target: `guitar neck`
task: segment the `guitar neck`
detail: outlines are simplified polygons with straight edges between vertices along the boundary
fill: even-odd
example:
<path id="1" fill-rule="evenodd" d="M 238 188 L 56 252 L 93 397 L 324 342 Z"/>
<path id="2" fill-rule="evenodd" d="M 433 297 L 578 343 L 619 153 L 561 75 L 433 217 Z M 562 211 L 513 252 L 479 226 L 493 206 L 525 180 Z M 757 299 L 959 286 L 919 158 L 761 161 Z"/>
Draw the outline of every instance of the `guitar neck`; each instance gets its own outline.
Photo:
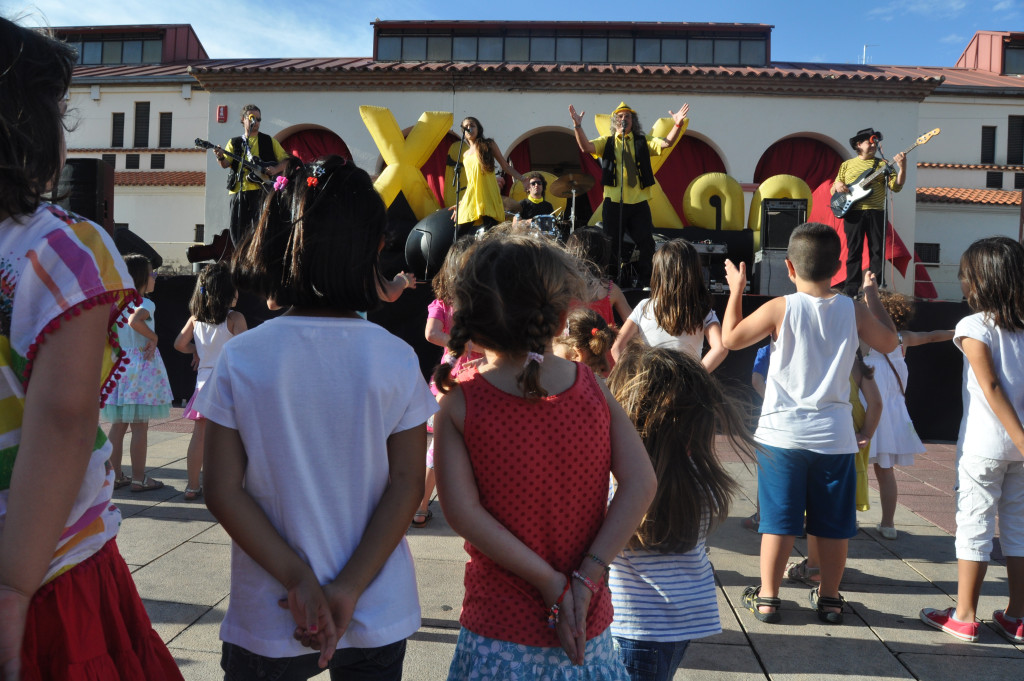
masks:
<path id="1" fill-rule="evenodd" d="M 865 186 L 865 187 L 875 180 L 881 174 L 891 168 L 895 167 L 894 162 L 890 161 L 887 161 L 879 167 L 861 183 L 861 186 Z M 905 155 L 917 147 L 920 143 L 915 141 L 915 142 L 901 153 Z"/>

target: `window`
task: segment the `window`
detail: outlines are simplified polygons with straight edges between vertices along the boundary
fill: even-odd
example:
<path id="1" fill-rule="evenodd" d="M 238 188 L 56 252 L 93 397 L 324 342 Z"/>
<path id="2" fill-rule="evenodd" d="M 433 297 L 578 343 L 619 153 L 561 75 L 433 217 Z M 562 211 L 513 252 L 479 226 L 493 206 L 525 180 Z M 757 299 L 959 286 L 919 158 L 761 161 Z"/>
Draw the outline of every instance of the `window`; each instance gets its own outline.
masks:
<path id="1" fill-rule="evenodd" d="M 480 37 L 478 40 L 478 54 L 477 59 L 480 61 L 485 61 L 498 62 L 503 60 L 503 48 L 504 42 L 502 38 L 498 36 Z"/>
<path id="2" fill-rule="evenodd" d="M 451 61 L 452 57 L 452 41 L 450 37 L 444 36 L 433 36 L 428 38 L 427 45 L 427 59 L 430 61 Z"/>
<path id="3" fill-rule="evenodd" d="M 991 189 L 1003 189 L 1003 173 L 999 171 L 986 172 L 986 188 Z"/>
<path id="4" fill-rule="evenodd" d="M 556 61 L 561 62 L 576 63 L 580 62 L 581 56 L 581 39 L 578 37 L 558 37 L 556 47 Z"/>
<path id="5" fill-rule="evenodd" d="M 116 169 L 116 162 L 117 154 L 102 154 L 101 159 L 106 163 L 113 169 Z"/>
<path id="6" fill-rule="evenodd" d="M 657 39 L 637 38 L 635 46 L 635 55 L 637 63 L 658 63 L 661 59 L 661 41 Z"/>
<path id="7" fill-rule="evenodd" d="M 1019 165 L 1024 164 L 1024 116 L 1014 116 L 1010 115 L 1008 119 L 1007 155 L 1006 162 L 1009 165 Z"/>
<path id="8" fill-rule="evenodd" d="M 402 61 L 426 61 L 427 40 L 425 36 L 409 36 L 403 39 Z"/>
<path id="9" fill-rule="evenodd" d="M 142 61 L 145 63 L 160 63 L 162 60 L 162 54 L 163 48 L 161 40 L 147 40 L 143 42 L 143 52 Z"/>
<path id="10" fill-rule="evenodd" d="M 1024 189 L 1024 173 L 1014 173 L 1014 189 L 1019 190 Z"/>
<path id="11" fill-rule="evenodd" d="M 609 38 L 608 43 L 608 61 L 612 63 L 629 63 L 633 61 L 633 38 Z"/>
<path id="12" fill-rule="evenodd" d="M 940 243 L 924 243 L 918 242 L 914 244 L 915 252 L 924 264 L 938 264 L 940 261 Z"/>
<path id="13" fill-rule="evenodd" d="M 151 161 L 150 168 L 154 170 L 163 170 L 165 167 L 165 154 L 151 154 Z"/>
<path id="14" fill-rule="evenodd" d="M 1004 74 L 1009 75 L 1017 75 L 1024 74 L 1024 47 L 1012 47 L 1006 46 L 1004 53 Z"/>
<path id="15" fill-rule="evenodd" d="M 111 64 L 120 64 L 122 58 L 121 51 L 122 43 L 119 41 L 108 41 L 102 43 L 102 63 L 106 65 Z"/>
<path id="16" fill-rule="evenodd" d="M 377 42 L 377 59 L 381 61 L 399 61 L 401 57 L 402 38 L 395 36 L 389 36 L 387 37 L 380 37 Z"/>
<path id="17" fill-rule="evenodd" d="M 124 146 L 124 136 L 125 114 L 123 113 L 112 113 L 112 120 L 111 147 L 119 148 Z"/>
<path id="18" fill-rule="evenodd" d="M 767 63 L 767 46 L 765 42 L 761 40 L 743 40 L 740 44 L 740 64 L 748 66 L 765 66 Z"/>
<path id="19" fill-rule="evenodd" d="M 530 61 L 537 62 L 553 62 L 555 59 L 555 37 L 535 37 L 531 39 L 530 57 Z"/>
<path id="20" fill-rule="evenodd" d="M 510 36 L 505 39 L 505 53 L 504 60 L 511 62 L 528 62 L 530 59 L 530 39 L 526 36 Z"/>
<path id="21" fill-rule="evenodd" d="M 995 146 L 996 126 L 982 126 L 981 145 L 981 154 L 980 163 L 995 164 Z"/>
<path id="22" fill-rule="evenodd" d="M 159 133 L 158 146 L 162 148 L 168 148 L 172 146 L 172 112 L 161 112 L 159 120 Z"/>
<path id="23" fill-rule="evenodd" d="M 608 42 L 606 38 L 588 38 L 582 38 L 582 61 L 585 63 L 602 63 L 608 61 Z"/>
<path id="24" fill-rule="evenodd" d="M 662 42 L 662 62 L 668 64 L 682 64 L 686 63 L 686 40 L 682 39 L 664 39 Z"/>
<path id="25" fill-rule="evenodd" d="M 149 126 L 150 102 L 135 102 L 134 133 L 133 146 L 137 148 L 144 148 L 149 146 Z"/>
<path id="26" fill-rule="evenodd" d="M 143 44 L 141 40 L 132 40 L 123 42 L 122 53 L 122 63 L 127 64 L 137 64 L 142 62 L 142 56 Z"/>
<path id="27" fill-rule="evenodd" d="M 194 241 L 200 243 L 205 243 L 205 225 L 201 223 L 199 224 L 195 224 Z"/>
<path id="28" fill-rule="evenodd" d="M 716 65 L 736 65 L 740 64 L 740 41 L 729 39 L 730 40 L 717 39 L 715 42 L 715 51 L 714 60 Z"/>
<path id="29" fill-rule="evenodd" d="M 139 169 L 140 165 L 140 155 L 136 153 L 130 153 L 126 155 L 126 160 L 125 165 L 126 169 Z"/>
<path id="30" fill-rule="evenodd" d="M 85 65 L 101 64 L 102 54 L 102 43 L 97 41 L 91 41 L 83 43 L 81 59 L 81 63 Z"/>
<path id="31" fill-rule="evenodd" d="M 456 37 L 453 39 L 452 56 L 453 61 L 477 61 L 477 39 L 474 37 Z"/>
<path id="32" fill-rule="evenodd" d="M 691 39 L 689 42 L 689 56 L 688 60 L 690 64 L 699 65 L 708 65 L 713 63 L 713 49 L 714 41 L 709 39 Z"/>

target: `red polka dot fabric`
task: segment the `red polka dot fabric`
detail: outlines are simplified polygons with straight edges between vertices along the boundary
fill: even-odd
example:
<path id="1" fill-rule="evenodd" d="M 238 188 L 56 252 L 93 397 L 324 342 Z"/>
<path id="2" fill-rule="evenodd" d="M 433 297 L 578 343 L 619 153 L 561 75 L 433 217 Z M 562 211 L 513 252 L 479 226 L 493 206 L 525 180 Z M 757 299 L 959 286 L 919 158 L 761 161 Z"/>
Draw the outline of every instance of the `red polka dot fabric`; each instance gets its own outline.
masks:
<path id="1" fill-rule="evenodd" d="M 610 416 L 608 406 L 590 368 L 578 363 L 576 381 L 567 391 L 533 402 L 497 389 L 475 371 L 459 380 L 466 402 L 464 437 L 483 506 L 504 526 L 557 570 L 568 575 L 579 567 L 605 517 L 610 466 Z M 501 567 L 467 542 L 465 547 L 470 556 L 465 573 L 465 595 L 460 623 L 481 636 L 533 646 L 552 647 L 560 645 L 554 630 L 547 628 L 548 605 L 529 583 Z M 599 635 L 612 621 L 612 609 L 608 590 L 604 585 L 592 601 L 587 620 L 587 639 Z"/>

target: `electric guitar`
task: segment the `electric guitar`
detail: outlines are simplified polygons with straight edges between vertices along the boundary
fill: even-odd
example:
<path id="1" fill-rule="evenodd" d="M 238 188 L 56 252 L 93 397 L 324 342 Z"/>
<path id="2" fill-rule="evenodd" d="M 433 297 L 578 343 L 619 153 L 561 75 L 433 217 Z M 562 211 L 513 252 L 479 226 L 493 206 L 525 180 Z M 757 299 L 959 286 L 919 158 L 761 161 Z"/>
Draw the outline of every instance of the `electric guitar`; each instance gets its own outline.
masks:
<path id="1" fill-rule="evenodd" d="M 266 169 L 277 163 L 269 163 L 265 164 L 260 161 L 252 162 L 226 151 L 222 151 L 223 155 L 239 163 L 241 167 L 248 171 L 248 173 L 245 179 L 253 183 L 262 185 L 267 189 L 273 189 L 273 179 L 266 175 Z M 217 145 L 200 138 L 195 138 L 195 146 L 204 149 L 214 149 Z"/>
<path id="2" fill-rule="evenodd" d="M 833 194 L 830 203 L 831 209 L 836 218 L 843 218 L 855 204 L 871 194 L 873 190 L 869 185 L 883 173 L 895 168 L 895 164 L 891 162 L 881 164 L 873 170 L 868 168 L 855 180 L 847 185 L 848 193 L 837 192 Z M 904 156 L 918 146 L 926 143 L 941 131 L 937 128 L 917 138 L 912 145 L 902 152 Z"/>

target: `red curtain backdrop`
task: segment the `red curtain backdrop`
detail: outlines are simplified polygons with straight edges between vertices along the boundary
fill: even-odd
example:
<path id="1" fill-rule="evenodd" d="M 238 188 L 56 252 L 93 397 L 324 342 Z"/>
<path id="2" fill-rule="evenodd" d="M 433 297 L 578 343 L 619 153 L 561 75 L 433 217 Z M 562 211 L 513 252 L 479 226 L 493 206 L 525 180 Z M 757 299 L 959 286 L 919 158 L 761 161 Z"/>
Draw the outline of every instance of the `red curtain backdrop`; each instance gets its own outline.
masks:
<path id="1" fill-rule="evenodd" d="M 755 169 L 753 181 L 758 184 L 775 175 L 782 174 L 794 175 L 804 180 L 812 189 L 827 180 L 833 180 L 843 159 L 830 147 L 820 140 L 804 137 L 796 137 L 782 140 L 774 144 L 764 152 Z"/>
<path id="2" fill-rule="evenodd" d="M 656 178 L 685 225 L 685 220 L 680 211 L 683 195 L 686 189 L 695 178 L 707 172 L 725 172 L 725 165 L 712 147 L 701 140 L 684 135 L 677 143 L 678 148 L 674 150 L 657 172 Z M 581 151 L 578 156 L 584 173 L 592 175 L 595 179 L 595 186 L 588 194 L 588 200 L 595 211 L 603 200 L 603 187 L 600 182 L 601 172 L 599 163 L 590 155 Z"/>
<path id="3" fill-rule="evenodd" d="M 437 146 L 431 156 L 421 168 L 423 174 L 439 205 L 445 207 L 444 195 L 445 175 L 447 166 L 448 152 L 452 143 L 459 143 L 459 137 L 449 132 Z"/>
<path id="4" fill-rule="evenodd" d="M 506 159 L 513 168 L 521 174 L 528 172 L 532 169 L 532 159 L 529 144 L 529 139 L 524 139 L 514 148 L 510 152 Z M 502 194 L 506 196 L 510 195 L 511 187 L 514 182 L 514 178 L 507 178 L 505 184 L 502 188 Z"/>
<path id="5" fill-rule="evenodd" d="M 305 164 L 327 155 L 335 154 L 351 160 L 351 155 L 347 146 L 342 139 L 332 132 L 320 129 L 308 129 L 293 134 L 281 142 L 282 146 L 286 152 L 296 157 Z"/>

